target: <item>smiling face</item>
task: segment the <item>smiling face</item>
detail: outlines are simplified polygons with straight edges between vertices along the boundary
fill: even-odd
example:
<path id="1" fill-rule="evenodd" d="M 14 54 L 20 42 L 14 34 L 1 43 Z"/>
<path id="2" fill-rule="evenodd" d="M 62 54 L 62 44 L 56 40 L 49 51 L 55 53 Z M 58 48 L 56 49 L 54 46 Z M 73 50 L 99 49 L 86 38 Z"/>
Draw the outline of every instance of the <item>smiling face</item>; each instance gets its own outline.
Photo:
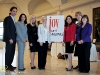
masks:
<path id="1" fill-rule="evenodd" d="M 36 22 L 36 17 L 34 15 L 31 19 L 32 23 Z"/>
<path id="2" fill-rule="evenodd" d="M 76 17 L 79 22 L 81 21 L 82 16 L 79 14 L 77 14 Z"/>
<path id="3" fill-rule="evenodd" d="M 85 24 L 89 22 L 89 19 L 87 15 L 83 15 L 82 18 L 82 20 L 81 20 L 83 24 Z"/>
<path id="4" fill-rule="evenodd" d="M 42 23 L 45 24 L 46 24 L 47 20 L 47 18 L 46 17 L 42 17 Z"/>
<path id="5" fill-rule="evenodd" d="M 87 22 L 87 18 L 83 17 L 85 18 L 82 18 L 82 21 L 85 25 Z"/>
<path id="6" fill-rule="evenodd" d="M 72 21 L 71 17 L 67 17 L 66 21 L 69 25 Z"/>
<path id="7" fill-rule="evenodd" d="M 21 21 L 24 22 L 25 20 L 25 15 L 22 15 L 21 17 Z"/>
<path id="8" fill-rule="evenodd" d="M 10 11 L 10 15 L 15 16 L 17 13 L 17 9 L 12 9 L 12 11 Z"/>
<path id="9" fill-rule="evenodd" d="M 76 19 L 77 17 L 78 22 L 81 22 L 82 14 L 80 11 L 77 11 L 75 14 Z"/>

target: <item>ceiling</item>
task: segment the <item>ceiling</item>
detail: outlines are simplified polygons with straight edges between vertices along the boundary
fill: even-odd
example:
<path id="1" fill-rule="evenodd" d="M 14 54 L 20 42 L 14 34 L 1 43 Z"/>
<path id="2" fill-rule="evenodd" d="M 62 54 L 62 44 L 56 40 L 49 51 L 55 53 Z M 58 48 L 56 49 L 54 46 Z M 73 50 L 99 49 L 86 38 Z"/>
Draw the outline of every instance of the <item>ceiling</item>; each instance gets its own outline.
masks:
<path id="1" fill-rule="evenodd" d="M 11 0 L 0 0 L 0 3 L 15 3 Z M 73 1 L 71 0 L 61 0 L 63 1 L 61 2 L 65 1 L 69 2 L 67 1 Z M 39 0 L 43 2 L 43 1 L 47 1 L 45 0 Z M 35 0 L 30 0 L 33 1 Z"/>
<path id="2" fill-rule="evenodd" d="M 15 3 L 11 0 L 0 0 L 0 3 Z"/>

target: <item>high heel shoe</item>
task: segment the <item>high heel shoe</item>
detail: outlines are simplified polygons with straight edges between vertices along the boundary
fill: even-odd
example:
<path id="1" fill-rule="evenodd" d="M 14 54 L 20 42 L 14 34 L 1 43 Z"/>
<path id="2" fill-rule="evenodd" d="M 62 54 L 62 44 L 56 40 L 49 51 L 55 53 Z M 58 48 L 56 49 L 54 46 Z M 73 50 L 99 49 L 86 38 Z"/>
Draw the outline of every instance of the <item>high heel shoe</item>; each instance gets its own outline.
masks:
<path id="1" fill-rule="evenodd" d="M 72 71 L 73 70 L 73 66 L 72 65 L 71 69 L 66 68 L 66 71 Z"/>
<path id="2" fill-rule="evenodd" d="M 72 67 L 71 69 L 66 69 L 66 71 L 72 71 Z"/>
<path id="3" fill-rule="evenodd" d="M 73 69 L 73 66 L 70 68 Z M 67 69 L 69 68 L 64 68 Z"/>
<path id="4" fill-rule="evenodd" d="M 32 69 L 36 69 L 36 67 L 34 66 L 32 67 L 30 68 Z"/>
<path id="5" fill-rule="evenodd" d="M 34 67 L 31 67 L 31 69 L 36 69 L 36 66 L 32 66 Z M 31 66 L 31 63 L 30 64 Z"/>

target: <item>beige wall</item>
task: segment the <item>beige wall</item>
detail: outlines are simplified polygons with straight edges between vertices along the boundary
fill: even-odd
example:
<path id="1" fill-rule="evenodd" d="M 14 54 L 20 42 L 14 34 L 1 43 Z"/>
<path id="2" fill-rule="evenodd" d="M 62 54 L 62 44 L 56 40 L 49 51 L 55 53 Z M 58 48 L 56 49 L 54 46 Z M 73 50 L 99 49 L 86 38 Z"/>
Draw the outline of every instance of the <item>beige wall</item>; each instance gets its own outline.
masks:
<path id="1" fill-rule="evenodd" d="M 67 15 L 73 15 L 71 16 L 76 17 L 74 16 L 76 11 L 80 11 L 84 14 L 87 14 L 89 17 L 91 25 L 93 23 L 92 19 L 93 20 L 92 16 L 93 18 L 93 13 L 92 12 L 93 8 L 99 7 L 100 6 L 100 2 L 93 2 L 95 3 L 91 3 L 84 5 L 80 5 L 82 6 L 75 7 L 65 10 L 62 11 L 62 16 L 63 14 L 66 18 Z M 9 15 L 9 11 L 10 7 L 15 6 L 17 6 L 18 7 L 18 11 L 16 17 L 15 16 L 17 22 L 19 16 L 22 12 L 21 9 L 15 4 L 0 4 L 0 10 L 1 8 L 0 15 L 0 21 L 3 21 L 4 17 L 7 17 L 5 16 Z M 52 10 L 50 9 L 54 9 L 51 5 L 50 3 L 46 1 L 47 2 L 39 2 L 37 6 L 36 4 L 35 10 L 34 8 L 33 14 L 37 13 L 41 13 L 43 10 L 44 12 L 48 10 L 48 9 Z M 54 10 L 54 12 L 50 14 L 50 13 L 44 15 L 55 15 L 58 13 Z M 41 16 L 37 17 L 37 20 L 41 20 L 41 18 L 42 14 Z M 72 14 L 71 12 L 72 8 L 74 10 Z"/>
<path id="2" fill-rule="evenodd" d="M 93 8 L 100 7 L 100 2 L 95 2 L 91 3 L 79 6 L 75 7 L 65 10 L 62 11 L 62 16 L 63 14 L 65 18 L 67 15 L 73 15 L 71 16 L 75 17 L 75 12 L 77 11 L 81 11 L 83 15 L 84 14 L 87 14 L 89 17 L 90 23 L 93 24 L 93 11 L 92 13 L 93 9 Z M 45 5 L 38 5 L 40 6 L 35 8 L 37 9 L 33 9 L 40 12 L 42 11 L 46 11 L 46 9 L 43 9 L 41 8 L 45 6 L 46 7 Z M 57 13 L 58 12 L 54 11 L 56 13 L 48 14 L 49 15 L 57 15 Z M 36 18 L 39 20 L 42 18 L 40 17 Z M 71 13 L 71 10 L 73 10 L 73 13 Z M 48 7 L 49 6 L 49 2 L 47 6 Z M 35 14 L 35 13 L 36 12 L 32 13 Z M 41 11 L 39 10 L 42 9 Z M 53 9 L 54 8 L 52 8 L 52 9 Z M 38 13 L 38 12 L 37 11 L 37 13 Z M 46 15 L 47 15 L 47 14 L 46 13 Z M 49 8 L 48 8 L 48 9 L 49 9 Z M 51 8 L 50 8 L 50 9 L 51 9 Z"/>
<path id="3" fill-rule="evenodd" d="M 52 7 L 52 6 L 49 2 L 45 1 L 47 2 L 39 2 L 37 6 L 36 4 L 34 11 L 33 9 L 33 13 L 35 13 L 40 12 L 44 10 L 51 9 Z"/>
<path id="4" fill-rule="evenodd" d="M 90 3 L 86 5 L 81 6 L 79 7 L 73 8 L 74 12 L 72 13 L 71 14 L 71 9 L 63 11 L 62 15 L 63 14 L 66 18 L 67 15 L 73 15 L 71 16 L 75 17 L 75 12 L 77 11 L 81 11 L 83 15 L 84 14 L 87 14 L 89 17 L 90 23 L 93 24 L 93 8 L 100 7 L 100 2 L 95 2 L 97 3 L 93 2 L 95 3 Z"/>
<path id="5" fill-rule="evenodd" d="M 18 9 L 17 16 L 16 14 L 15 20 L 17 21 L 19 17 L 19 16 L 22 12 L 19 7 L 15 4 L 0 4 L 0 21 L 3 21 L 5 17 L 9 15 L 9 11 L 12 6 L 16 6 Z"/>

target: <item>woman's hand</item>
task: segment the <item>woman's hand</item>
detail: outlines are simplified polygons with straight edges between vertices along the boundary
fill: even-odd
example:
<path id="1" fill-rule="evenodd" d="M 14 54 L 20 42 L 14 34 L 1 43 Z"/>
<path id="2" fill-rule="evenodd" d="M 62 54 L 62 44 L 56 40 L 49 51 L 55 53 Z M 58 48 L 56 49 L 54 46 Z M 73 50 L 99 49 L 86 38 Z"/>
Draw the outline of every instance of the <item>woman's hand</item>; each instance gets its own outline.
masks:
<path id="1" fill-rule="evenodd" d="M 81 41 L 78 41 L 78 44 L 81 44 Z"/>
<path id="2" fill-rule="evenodd" d="M 65 46 L 65 44 L 66 43 L 62 42 L 62 46 Z"/>
<path id="3" fill-rule="evenodd" d="M 33 46 L 33 44 L 31 43 L 28 45 Z"/>
<path id="4" fill-rule="evenodd" d="M 98 59 L 100 60 L 100 52 L 97 52 Z"/>
<path id="5" fill-rule="evenodd" d="M 43 46 L 43 44 L 44 43 L 40 42 L 40 46 Z"/>
<path id="6" fill-rule="evenodd" d="M 74 43 L 74 41 L 71 41 L 70 44 L 71 47 Z"/>
<path id="7" fill-rule="evenodd" d="M 50 47 L 51 44 L 49 42 L 48 46 Z"/>
<path id="8" fill-rule="evenodd" d="M 26 43 L 27 41 L 28 40 L 24 39 L 23 42 Z"/>
<path id="9" fill-rule="evenodd" d="M 81 41 L 82 45 L 84 42 L 82 39 Z"/>

